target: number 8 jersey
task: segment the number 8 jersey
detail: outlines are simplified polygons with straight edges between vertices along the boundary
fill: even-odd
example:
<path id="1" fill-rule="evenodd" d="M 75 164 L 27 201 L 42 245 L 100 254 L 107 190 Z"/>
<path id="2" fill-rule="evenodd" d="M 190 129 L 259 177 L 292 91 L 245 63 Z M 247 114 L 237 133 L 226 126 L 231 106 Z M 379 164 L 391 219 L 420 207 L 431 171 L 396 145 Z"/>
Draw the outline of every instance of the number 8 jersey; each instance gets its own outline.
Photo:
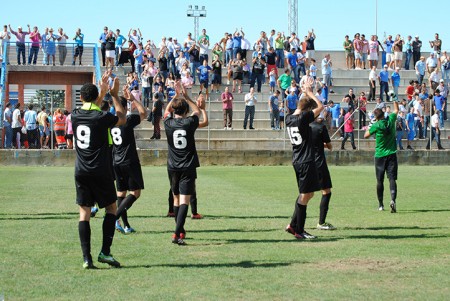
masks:
<path id="1" fill-rule="evenodd" d="M 72 114 L 72 121 L 74 136 L 74 144 L 76 152 L 75 173 L 77 175 L 85 174 L 88 175 L 108 175 L 105 171 L 111 169 L 111 157 L 109 147 L 109 138 L 108 129 L 114 127 L 118 121 L 118 117 L 106 112 L 102 112 L 95 104 L 85 103 L 81 109 L 75 109 Z"/>
<path id="2" fill-rule="evenodd" d="M 286 117 L 286 127 L 293 149 L 293 163 L 306 163 L 314 161 L 314 151 L 312 143 L 312 131 L 309 125 L 311 123 L 315 120 L 313 111 L 308 111 L 306 112 L 301 112 L 300 115 L 295 115 L 291 114 Z"/>
<path id="3" fill-rule="evenodd" d="M 168 170 L 176 170 L 181 171 L 194 169 L 200 166 L 195 144 L 194 134 L 199 124 L 199 119 L 196 115 L 185 118 L 177 118 L 167 117 L 164 121 L 165 130 L 168 143 Z"/>

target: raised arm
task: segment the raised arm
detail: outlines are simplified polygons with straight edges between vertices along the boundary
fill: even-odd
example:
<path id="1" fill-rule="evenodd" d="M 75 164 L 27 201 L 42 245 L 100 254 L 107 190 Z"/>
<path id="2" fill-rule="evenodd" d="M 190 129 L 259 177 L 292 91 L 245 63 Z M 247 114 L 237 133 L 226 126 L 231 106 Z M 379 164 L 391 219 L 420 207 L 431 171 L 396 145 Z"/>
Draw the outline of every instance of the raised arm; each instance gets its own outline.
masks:
<path id="1" fill-rule="evenodd" d="M 126 122 L 126 114 L 125 107 L 124 109 L 119 100 L 119 98 L 118 93 L 120 85 L 119 79 L 116 77 L 113 82 L 113 86 L 110 90 L 110 92 L 113 102 L 114 107 L 116 111 L 116 116 L 118 117 L 118 121 L 116 124 L 116 126 L 124 125 Z"/>
<path id="2" fill-rule="evenodd" d="M 208 126 L 209 122 L 206 110 L 206 103 L 204 99 L 198 99 L 197 101 L 197 105 L 199 108 L 200 112 L 202 116 L 202 120 L 203 121 L 199 122 L 199 128 L 202 128 Z"/>

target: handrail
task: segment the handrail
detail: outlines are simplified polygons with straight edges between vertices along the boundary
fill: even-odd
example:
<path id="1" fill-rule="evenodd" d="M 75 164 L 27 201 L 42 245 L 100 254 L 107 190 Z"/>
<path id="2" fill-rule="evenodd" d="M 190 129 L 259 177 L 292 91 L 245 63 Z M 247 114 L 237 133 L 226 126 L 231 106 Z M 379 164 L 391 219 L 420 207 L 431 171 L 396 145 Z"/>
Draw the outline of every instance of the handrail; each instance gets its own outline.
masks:
<path id="1" fill-rule="evenodd" d="M 3 105 L 5 97 L 6 75 L 7 77 L 7 49 L 8 45 L 6 42 L 3 46 L 2 53 L 1 71 L 0 78 L 0 129 L 4 128 L 3 127 Z M 3 140 L 2 143 L 3 145 Z"/>

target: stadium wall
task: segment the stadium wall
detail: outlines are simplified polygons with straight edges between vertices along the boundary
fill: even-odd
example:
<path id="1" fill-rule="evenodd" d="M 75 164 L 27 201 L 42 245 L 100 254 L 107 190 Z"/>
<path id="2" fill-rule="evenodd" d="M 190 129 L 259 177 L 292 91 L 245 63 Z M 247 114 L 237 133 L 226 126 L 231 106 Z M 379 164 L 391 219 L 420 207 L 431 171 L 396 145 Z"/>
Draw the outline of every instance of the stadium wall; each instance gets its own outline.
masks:
<path id="1" fill-rule="evenodd" d="M 286 165 L 291 165 L 291 151 L 198 151 L 199 158 L 202 166 L 215 165 L 233 166 L 250 165 L 263 165 L 267 166 Z M 16 165 L 27 166 L 74 166 L 75 154 L 74 150 L 0 150 L 0 166 L 12 166 Z M 450 151 L 402 151 L 398 153 L 398 160 L 399 164 L 408 165 L 450 165 Z M 339 151 L 327 152 L 327 160 L 329 165 L 341 166 L 354 165 L 372 165 L 374 151 Z M 167 155 L 167 150 L 138 150 L 142 166 L 162 166 L 166 165 Z"/>

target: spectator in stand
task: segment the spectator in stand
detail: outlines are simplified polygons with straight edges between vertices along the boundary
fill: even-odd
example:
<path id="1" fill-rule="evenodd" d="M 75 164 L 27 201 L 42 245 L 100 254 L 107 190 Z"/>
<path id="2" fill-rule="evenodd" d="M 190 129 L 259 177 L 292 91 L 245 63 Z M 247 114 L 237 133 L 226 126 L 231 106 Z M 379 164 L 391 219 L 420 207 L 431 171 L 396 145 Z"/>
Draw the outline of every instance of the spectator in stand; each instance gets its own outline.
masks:
<path id="1" fill-rule="evenodd" d="M 396 38 L 393 45 L 394 53 L 394 60 L 395 60 L 394 64 L 395 68 L 401 68 L 403 56 L 403 51 L 404 39 L 398 34 L 396 37 Z"/>
<path id="2" fill-rule="evenodd" d="M 291 48 L 291 52 L 289 53 L 287 57 L 290 68 L 296 82 L 299 82 L 300 78 L 299 73 L 299 68 L 297 60 L 297 49 L 295 48 Z"/>
<path id="3" fill-rule="evenodd" d="M 301 50 L 300 45 L 300 41 L 298 37 L 297 38 L 296 33 L 292 32 L 291 35 L 292 36 L 288 39 L 289 45 L 290 46 L 288 50 L 287 48 L 287 51 L 291 51 L 293 49 L 297 50 L 295 51 L 299 51 Z"/>
<path id="4" fill-rule="evenodd" d="M 425 75 L 426 65 L 425 63 L 425 59 L 422 55 L 420 58 L 415 64 L 416 75 L 419 83 L 421 85 L 423 81 Z"/>
<path id="5" fill-rule="evenodd" d="M 269 97 L 269 104 L 268 102 L 270 112 L 271 128 L 273 130 L 278 130 L 280 129 L 279 118 L 279 99 L 280 91 L 276 90 L 273 94 L 273 95 Z"/>
<path id="6" fill-rule="evenodd" d="M 221 59 L 220 59 L 218 55 L 214 55 L 212 65 L 213 74 L 212 81 L 212 86 L 211 91 L 217 90 L 216 91 L 218 94 L 222 83 L 222 69 L 223 63 Z"/>
<path id="7" fill-rule="evenodd" d="M 287 109 L 287 113 L 288 115 L 293 113 L 297 108 L 297 105 L 299 100 L 298 96 L 296 92 L 296 86 L 295 89 L 286 90 L 286 93 L 288 93 L 286 100 L 287 106 L 286 104 Z M 295 84 L 295 82 L 293 79 L 293 83 Z"/>
<path id="8" fill-rule="evenodd" d="M 369 42 L 369 66 L 371 69 L 374 65 L 376 67 L 378 63 L 378 57 L 379 43 L 376 39 L 376 36 L 372 34 L 371 39 Z"/>
<path id="9" fill-rule="evenodd" d="M 447 85 L 450 80 L 450 58 L 447 53 L 447 51 L 443 51 L 441 56 L 440 59 L 440 63 L 442 75 L 442 78 L 444 81 Z"/>
<path id="10" fill-rule="evenodd" d="M 428 97 L 423 98 L 420 94 L 419 96 L 423 102 L 423 136 L 426 140 L 427 136 L 428 128 L 430 124 L 430 113 L 432 110 L 431 106 L 433 98 L 433 94 Z"/>
<path id="11" fill-rule="evenodd" d="M 435 40 L 431 41 L 430 42 L 430 47 L 432 47 L 434 51 L 435 56 L 439 59 L 441 54 L 441 52 L 442 42 L 440 38 L 439 40 L 439 35 L 437 32 L 435 35 Z"/>
<path id="12" fill-rule="evenodd" d="M 207 59 L 204 59 L 202 65 L 198 67 L 196 71 L 199 75 L 200 88 L 200 92 L 203 92 L 203 88 L 205 88 L 206 92 L 206 99 L 208 99 L 209 95 L 208 85 L 209 83 L 209 73 L 210 73 L 212 69 L 208 64 L 208 63 Z"/>
<path id="13" fill-rule="evenodd" d="M 140 43 L 142 42 L 142 34 L 139 28 L 136 30 L 131 28 L 129 31 L 128 35 L 128 39 L 132 41 L 135 45 L 137 48 L 139 44 Z M 139 36 L 138 34 L 139 31 Z"/>
<path id="14" fill-rule="evenodd" d="M 299 78 L 300 78 L 301 75 L 306 75 L 306 71 L 305 64 L 306 58 L 302 53 L 301 51 L 297 51 L 297 62 Z M 313 69 L 317 69 L 315 65 L 316 62 L 315 59 L 311 58 L 310 60 L 311 62 L 309 67 L 310 69 L 313 65 Z"/>
<path id="15" fill-rule="evenodd" d="M 46 47 L 47 42 L 47 38 L 49 34 L 49 29 L 47 26 L 44 31 L 44 33 L 41 37 L 41 47 L 43 54 L 43 65 L 47 65 L 47 45 Z"/>
<path id="16" fill-rule="evenodd" d="M 364 92 L 360 92 L 360 95 L 358 99 L 358 104 L 359 112 L 358 123 L 359 129 L 362 129 L 366 124 L 366 119 L 367 111 L 366 107 L 367 103 L 367 99 Z"/>
<path id="17" fill-rule="evenodd" d="M 382 71 L 380 73 L 378 77 L 380 81 L 380 98 L 382 102 L 383 100 L 383 93 L 386 94 L 386 100 L 389 101 L 389 97 L 388 93 L 389 89 L 389 82 L 388 84 L 389 79 L 388 66 L 389 65 L 385 64 Z"/>
<path id="18" fill-rule="evenodd" d="M 354 61 L 354 53 L 353 42 L 350 40 L 348 35 L 346 35 L 343 44 L 345 55 L 346 60 L 346 64 L 347 70 L 352 69 L 353 69 Z"/>
<path id="19" fill-rule="evenodd" d="M 45 49 L 46 47 L 47 61 L 47 65 L 51 64 L 50 63 L 50 56 L 52 59 L 51 63 L 52 61 L 53 66 L 55 66 L 56 52 L 56 44 L 57 36 L 53 34 L 53 28 L 49 28 L 49 33 L 46 38 Z"/>
<path id="20" fill-rule="evenodd" d="M 199 36 L 198 41 L 199 42 L 203 39 L 205 39 L 209 41 L 210 39 L 208 34 L 207 36 L 206 29 L 202 29 L 202 34 Z"/>
<path id="21" fill-rule="evenodd" d="M 414 125 L 414 129 L 416 136 L 416 138 L 423 139 L 424 139 L 423 134 L 423 102 L 419 97 L 417 93 L 414 95 L 415 99 L 413 103 L 414 107 L 415 121 Z"/>
<path id="22" fill-rule="evenodd" d="M 255 112 L 255 105 L 257 101 L 256 95 L 255 97 L 254 93 L 254 89 L 255 88 L 251 87 L 250 92 L 246 94 L 244 99 L 245 103 L 245 114 L 243 128 L 247 130 L 247 125 L 248 119 L 250 119 L 249 128 L 250 130 L 254 130 L 253 123 Z"/>
<path id="23" fill-rule="evenodd" d="M 188 31 L 187 37 L 184 42 L 185 43 L 187 44 L 188 48 L 190 48 L 197 42 L 193 39 L 192 38 L 192 34 L 189 32 Z"/>
<path id="24" fill-rule="evenodd" d="M 322 61 L 321 68 L 322 66 L 322 72 L 323 80 L 328 87 L 330 87 L 330 91 L 329 93 L 333 94 L 334 92 L 331 87 L 332 87 L 331 77 L 332 71 L 332 63 L 330 54 L 326 54 L 323 60 Z"/>
<path id="25" fill-rule="evenodd" d="M 21 145 L 20 140 L 21 142 L 21 137 L 22 121 L 20 107 L 20 103 L 17 103 L 14 108 L 15 108 L 12 114 L 12 119 L 11 123 L 12 131 L 12 143 L 14 148 L 17 149 L 21 149 Z"/>
<path id="26" fill-rule="evenodd" d="M 283 101 L 281 101 L 279 107 L 279 116 L 280 130 L 283 130 L 284 128 L 285 112 L 285 106 Z"/>
<path id="27" fill-rule="evenodd" d="M 224 44 L 225 54 L 225 62 L 227 67 L 228 67 L 233 58 L 233 42 L 232 35 L 227 33 L 225 33 L 225 38 L 222 39 L 221 42 L 222 40 Z M 225 39 L 225 41 L 223 40 Z"/>
<path id="28" fill-rule="evenodd" d="M 245 64 L 245 62 L 241 59 L 241 55 L 242 54 L 238 53 L 235 59 L 233 59 L 231 63 L 233 75 L 233 87 L 232 92 L 235 93 L 236 88 L 236 84 L 238 81 L 238 92 L 241 93 L 242 91 L 241 87 L 243 78 L 243 68 Z"/>
<path id="29" fill-rule="evenodd" d="M 28 110 L 25 112 L 24 116 L 24 120 L 27 131 L 27 137 L 29 148 L 34 149 L 38 148 L 38 138 L 37 119 L 37 115 L 36 111 L 33 110 L 33 104 L 29 104 L 28 106 Z"/>
<path id="30" fill-rule="evenodd" d="M 116 39 L 115 35 L 112 30 L 109 30 L 105 38 L 106 45 L 105 46 L 105 53 L 107 61 L 106 63 L 106 67 L 111 67 L 111 69 L 114 65 L 114 60 L 116 55 L 115 50 Z"/>
<path id="31" fill-rule="evenodd" d="M 285 73 L 278 78 L 277 83 L 278 88 L 281 90 L 281 94 L 284 102 L 286 95 L 285 91 L 290 87 L 292 80 L 291 73 L 290 69 L 286 68 L 285 71 Z"/>
<path id="32" fill-rule="evenodd" d="M 397 147 L 400 149 L 398 150 L 403 150 L 402 140 L 404 132 L 406 129 L 406 125 L 403 111 L 399 111 L 397 118 L 396 125 L 396 137 Z"/>
<path id="33" fill-rule="evenodd" d="M 311 59 L 311 64 L 309 70 L 309 74 L 314 80 L 315 82 L 317 78 L 317 70 L 316 61 L 315 59 Z M 305 75 L 307 75 L 306 73 Z"/>
<path id="34" fill-rule="evenodd" d="M 432 52 L 431 54 L 430 52 L 430 57 L 427 58 L 426 62 L 426 66 L 428 74 L 431 75 L 431 74 L 438 66 L 438 61 L 436 57 L 434 52 Z"/>
<path id="35" fill-rule="evenodd" d="M 200 56 L 200 62 L 202 63 L 206 60 L 208 64 L 208 53 L 210 42 L 208 41 L 210 40 L 205 37 L 199 41 L 199 45 L 200 49 L 199 52 Z"/>
<path id="36" fill-rule="evenodd" d="M 264 69 L 266 65 L 266 62 L 261 51 L 259 51 L 257 57 L 253 58 L 252 63 L 253 63 L 252 70 L 252 76 L 251 80 L 250 87 L 254 87 L 256 81 L 257 83 L 257 93 L 261 93 L 261 89 L 262 83 L 264 79 Z"/>
<path id="37" fill-rule="evenodd" d="M 144 62 L 144 55 L 145 51 L 143 48 L 142 42 L 138 44 L 138 49 L 134 50 L 133 56 L 135 60 L 135 69 L 138 76 L 139 80 L 143 70 L 143 68 L 142 66 Z"/>
<path id="38" fill-rule="evenodd" d="M 416 63 L 420 60 L 421 56 L 421 52 L 422 42 L 423 41 L 419 40 L 419 36 L 416 35 L 414 41 L 412 41 L 411 46 L 412 44 L 413 58 L 413 63 L 415 67 L 416 65 Z"/>
<path id="39" fill-rule="evenodd" d="M 444 149 L 441 144 L 440 137 L 440 132 L 439 125 L 440 121 L 439 112 L 437 111 L 436 110 L 431 118 L 431 139 L 429 139 L 427 143 L 426 148 L 428 151 L 430 148 L 430 144 L 431 140 L 435 139 L 439 150 L 444 150 Z"/>
<path id="40" fill-rule="evenodd" d="M 407 133 L 407 149 L 412 150 L 413 150 L 412 146 L 411 145 L 411 141 L 413 141 L 415 137 L 414 126 L 414 109 L 415 108 L 411 107 L 408 114 L 407 114 L 405 119 L 406 123 Z"/>
<path id="41" fill-rule="evenodd" d="M 442 112 L 442 116 L 440 116 L 440 119 L 442 119 L 442 122 L 446 120 L 447 120 L 447 109 L 446 111 L 447 105 L 447 100 L 449 92 L 448 86 L 445 83 L 441 78 L 439 86 L 436 88 L 439 90 L 440 96 L 442 96 L 444 102 L 443 105 Z"/>
<path id="42" fill-rule="evenodd" d="M 252 48 L 251 42 L 247 39 L 247 38 L 243 37 L 241 43 L 241 58 L 246 60 L 247 54 Z"/>
<path id="43" fill-rule="evenodd" d="M 17 32 L 13 30 L 12 29 L 10 25 L 8 25 L 11 33 L 16 36 L 16 40 L 17 58 L 17 62 L 19 66 L 21 63 L 20 57 L 22 57 L 22 61 L 24 66 L 26 64 L 25 55 L 26 57 L 25 50 L 25 39 L 26 35 L 29 35 L 31 31 L 30 26 L 31 25 L 27 25 L 29 31 L 27 32 L 22 31 L 22 27 L 20 25 Z"/>
<path id="44" fill-rule="evenodd" d="M 341 112 L 340 104 L 334 104 L 334 102 L 330 100 L 328 104 L 331 115 L 331 129 L 334 131 L 336 131 L 339 126 L 339 120 Z"/>
<path id="45" fill-rule="evenodd" d="M 435 70 L 431 72 L 429 79 L 429 84 L 432 90 L 435 90 L 439 84 L 439 83 L 441 79 L 441 74 L 438 68 L 435 69 Z"/>
<path id="46" fill-rule="evenodd" d="M 273 93 L 275 92 L 275 88 L 277 79 L 277 74 L 276 76 L 275 70 L 272 70 L 269 74 L 269 84 L 271 93 Z"/>
<path id="47" fill-rule="evenodd" d="M 67 54 L 67 49 L 66 45 L 68 37 L 63 30 L 64 29 L 60 27 L 59 29 L 58 27 L 58 34 L 57 38 L 58 44 L 59 62 L 62 67 L 64 65 Z"/>
<path id="48" fill-rule="evenodd" d="M 177 56 L 175 62 L 176 70 L 175 74 L 177 79 L 180 79 L 181 77 L 180 72 L 182 67 L 185 63 L 189 63 L 187 59 L 185 58 L 184 53 L 184 52 L 180 50 L 178 51 L 177 52 Z"/>
<path id="49" fill-rule="evenodd" d="M 391 76 L 390 80 L 393 87 L 394 94 L 395 93 L 398 97 L 398 90 L 400 85 L 400 81 L 401 81 L 399 70 L 401 69 L 399 67 L 395 67 L 395 71 L 391 74 Z"/>
<path id="50" fill-rule="evenodd" d="M 285 39 L 284 33 L 278 32 L 276 37 L 275 40 L 275 45 L 277 60 L 277 68 L 284 68 L 284 51 L 283 46 Z"/>
<path id="51" fill-rule="evenodd" d="M 72 125 L 71 114 L 67 111 L 65 111 L 66 119 L 65 130 L 66 134 L 67 148 L 69 149 L 73 149 L 73 130 Z"/>
<path id="52" fill-rule="evenodd" d="M 151 100 L 153 92 L 152 94 L 153 75 L 151 78 L 150 70 L 149 72 L 148 68 L 144 68 L 144 70 L 141 75 L 142 85 L 142 93 L 143 101 L 142 103 L 144 107 L 148 108 L 150 103 L 150 98 Z"/>
<path id="53" fill-rule="evenodd" d="M 50 136 L 49 121 L 48 116 L 46 112 L 46 108 L 47 107 L 43 106 L 41 107 L 41 111 L 37 116 L 37 120 L 39 124 L 40 138 L 40 144 L 41 148 L 46 149 L 48 149 L 48 143 Z M 44 139 L 45 136 L 45 141 Z"/>
<path id="54" fill-rule="evenodd" d="M 105 68 L 106 60 L 106 37 L 108 33 L 108 28 L 106 25 L 104 28 L 103 34 L 102 32 L 99 38 L 99 43 L 101 43 L 101 48 L 102 60 L 102 64 Z"/>
<path id="55" fill-rule="evenodd" d="M 167 47 L 164 46 L 164 48 L 159 50 L 158 57 L 157 57 L 159 69 L 159 73 L 163 78 L 164 82 L 168 76 L 169 70 L 168 70 Z"/>
<path id="56" fill-rule="evenodd" d="M 12 148 L 13 131 L 12 130 L 12 113 L 11 108 L 12 106 L 10 102 L 7 102 L 5 106 L 5 110 L 4 110 L 2 118 L 3 118 L 3 126 L 5 130 L 4 143 L 4 148 L 8 149 Z"/>
<path id="57" fill-rule="evenodd" d="M 362 66 L 362 44 L 360 39 L 360 35 L 361 34 L 357 33 L 354 35 L 353 46 L 355 58 L 355 69 L 360 70 Z"/>
<path id="58" fill-rule="evenodd" d="M 257 49 L 258 45 L 260 47 L 260 51 L 264 54 L 267 52 L 268 48 L 268 39 L 265 32 L 263 31 L 261 31 L 260 36 L 256 41 L 254 44 L 254 48 Z"/>
<path id="59" fill-rule="evenodd" d="M 212 51 L 213 59 L 215 54 L 216 56 L 217 54 L 219 61 L 220 59 L 223 63 L 223 49 L 220 45 L 219 43 L 216 43 L 213 48 Z M 190 48 L 189 46 L 188 50 Z"/>
<path id="60" fill-rule="evenodd" d="M 154 127 L 154 132 L 151 138 L 149 139 L 154 139 L 158 140 L 161 139 L 161 133 L 160 122 L 162 118 L 162 113 L 164 104 L 157 93 L 156 92 L 153 98 L 152 117 L 152 123 Z"/>
<path id="61" fill-rule="evenodd" d="M 409 34 L 405 43 L 405 64 L 404 66 L 405 70 L 409 70 L 410 64 L 411 59 L 413 54 L 412 42 L 412 38 Z"/>
<path id="62" fill-rule="evenodd" d="M 67 143 L 65 138 L 66 134 L 65 130 L 66 126 L 66 117 L 63 113 L 63 112 L 59 107 L 55 112 L 53 116 L 53 129 L 55 134 L 57 146 L 58 149 L 66 149 L 67 147 Z"/>
<path id="63" fill-rule="evenodd" d="M 270 45 L 269 50 L 267 53 L 262 53 L 265 55 L 267 66 L 267 76 L 269 76 L 269 74 L 273 69 L 275 72 L 277 78 L 278 76 L 278 70 L 276 65 L 278 58 L 274 48 L 271 46 Z"/>
<path id="64" fill-rule="evenodd" d="M 356 150 L 356 148 L 354 140 L 354 121 L 353 108 L 349 106 L 349 111 L 345 114 L 344 119 L 345 124 L 344 125 L 344 138 L 341 143 L 341 150 L 345 150 L 345 144 L 348 138 L 350 138 L 351 143 L 353 150 Z"/>
<path id="65" fill-rule="evenodd" d="M 82 65 L 83 44 L 84 38 L 84 34 L 82 33 L 80 28 L 78 28 L 73 39 L 75 42 L 76 43 L 74 56 L 73 59 L 72 65 L 76 65 L 75 64 L 77 57 L 79 57 L 79 65 Z"/>
<path id="66" fill-rule="evenodd" d="M 241 27 L 241 31 L 240 34 L 237 28 L 236 29 L 234 35 L 232 39 L 232 57 L 234 60 L 237 56 L 237 53 L 241 52 L 241 47 L 242 39 L 244 36 L 245 35 Z M 241 35 L 242 33 L 242 37 Z"/>
<path id="67" fill-rule="evenodd" d="M 191 74 L 195 74 L 195 73 L 197 69 L 200 65 L 200 60 L 199 47 L 196 43 L 195 40 L 194 42 L 188 51 L 189 55 L 189 58 Z M 196 80 L 196 76 L 193 76 L 193 79 L 195 85 Z"/>
<path id="68" fill-rule="evenodd" d="M 388 64 L 388 68 L 391 70 L 395 60 L 392 47 L 393 47 L 394 43 L 394 42 L 392 39 L 392 35 L 389 35 L 388 38 L 383 41 L 383 45 L 384 43 L 386 46 L 386 64 Z"/>
<path id="69" fill-rule="evenodd" d="M 311 29 L 311 31 L 308 31 L 308 33 L 306 41 L 306 64 L 309 68 L 310 63 L 310 59 L 315 58 L 315 49 L 314 42 L 316 38 L 316 36 L 314 32 L 314 29 Z"/>
<path id="70" fill-rule="evenodd" d="M 366 69 L 366 65 L 369 49 L 369 41 L 365 39 L 365 35 L 363 34 L 362 33 L 361 38 L 362 51 L 361 62 L 361 68 Z"/>
<path id="71" fill-rule="evenodd" d="M 409 81 L 409 86 L 406 88 L 405 93 L 407 96 L 408 101 L 411 101 L 413 96 L 415 93 L 414 81 L 412 80 Z"/>
<path id="72" fill-rule="evenodd" d="M 234 100 L 232 93 L 229 92 L 229 86 L 225 87 L 225 91 L 221 94 L 222 106 L 223 110 L 224 130 L 233 130 L 232 125 L 233 105 L 233 98 Z"/>
<path id="73" fill-rule="evenodd" d="M 34 26 L 33 30 L 30 34 L 29 37 L 32 42 L 31 43 L 31 47 L 29 51 L 28 64 L 29 66 L 33 61 L 33 65 L 36 65 L 38 53 L 39 53 L 39 48 L 41 37 L 39 32 L 37 26 Z"/>
<path id="74" fill-rule="evenodd" d="M 371 70 L 369 76 L 369 97 L 368 101 L 375 101 L 376 89 L 376 81 L 378 77 L 377 76 L 376 71 L 376 67 L 374 64 L 371 68 Z"/>
<path id="75" fill-rule="evenodd" d="M 8 30 L 8 26 L 6 25 L 3 26 L 3 30 L 4 31 L 0 32 L 0 38 L 1 42 L 0 57 L 3 57 L 3 53 L 4 45 L 10 41 L 11 35 L 9 31 Z M 9 47 L 7 47 L 6 54 L 6 58 L 5 62 L 8 66 L 9 64 Z"/>
<path id="76" fill-rule="evenodd" d="M 119 61 L 122 51 L 122 49 L 127 40 L 122 34 L 121 35 L 120 29 L 116 29 L 116 33 L 115 50 L 115 55 L 116 53 L 115 60 L 115 65 L 117 66 L 119 65 Z"/>

